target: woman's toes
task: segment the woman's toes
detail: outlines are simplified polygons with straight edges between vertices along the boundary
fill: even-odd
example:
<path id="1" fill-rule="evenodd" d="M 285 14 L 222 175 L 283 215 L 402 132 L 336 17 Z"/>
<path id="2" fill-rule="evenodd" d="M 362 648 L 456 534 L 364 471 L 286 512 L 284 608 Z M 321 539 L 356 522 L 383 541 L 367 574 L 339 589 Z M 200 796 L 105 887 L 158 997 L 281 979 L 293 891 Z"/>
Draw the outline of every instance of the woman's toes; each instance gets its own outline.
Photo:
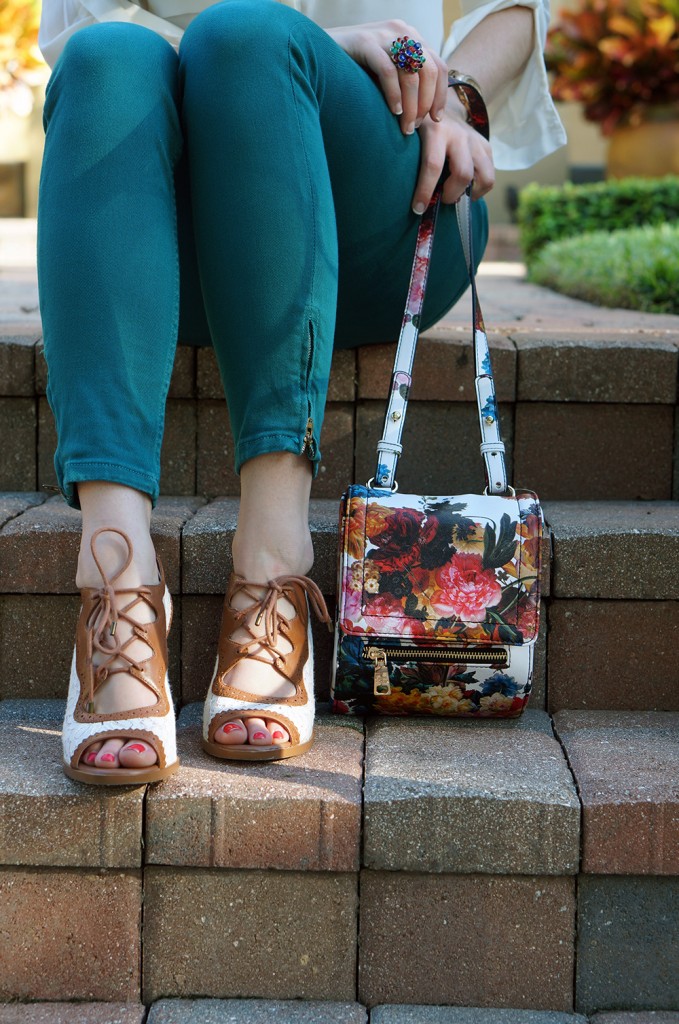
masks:
<path id="1" fill-rule="evenodd" d="M 248 718 L 246 724 L 248 738 L 248 742 L 252 745 L 271 745 L 272 741 L 272 737 L 270 732 L 266 727 L 264 719 L 260 718 Z"/>
<path id="2" fill-rule="evenodd" d="M 289 734 L 285 728 L 278 722 L 274 720 L 267 720 L 266 724 L 271 734 L 274 745 L 280 745 L 289 741 Z"/>
<path id="3" fill-rule="evenodd" d="M 242 744 L 246 742 L 247 738 L 247 732 L 243 723 L 241 720 L 234 720 L 224 724 L 215 731 L 214 738 L 216 742 L 226 744 Z"/>
<path id="4" fill-rule="evenodd" d="M 140 740 L 133 740 L 124 744 L 118 754 L 118 759 L 121 766 L 128 768 L 144 768 L 149 767 L 157 762 L 157 755 L 156 751 L 152 745 Z"/>
<path id="5" fill-rule="evenodd" d="M 81 756 L 80 761 L 82 765 L 94 765 L 98 753 L 102 746 L 102 741 L 96 741 L 88 746 Z"/>
<path id="6" fill-rule="evenodd" d="M 96 755 L 94 763 L 95 767 L 108 769 L 120 767 L 118 755 L 124 744 L 123 739 L 114 738 L 105 741 Z"/>

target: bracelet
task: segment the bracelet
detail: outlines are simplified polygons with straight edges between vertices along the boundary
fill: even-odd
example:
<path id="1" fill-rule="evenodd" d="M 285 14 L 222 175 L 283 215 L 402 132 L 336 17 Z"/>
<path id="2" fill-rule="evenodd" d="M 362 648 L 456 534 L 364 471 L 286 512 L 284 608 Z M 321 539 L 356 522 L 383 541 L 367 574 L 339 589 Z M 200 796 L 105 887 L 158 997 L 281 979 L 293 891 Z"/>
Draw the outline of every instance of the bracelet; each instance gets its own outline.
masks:
<path id="1" fill-rule="evenodd" d="M 488 112 L 479 85 L 471 76 L 456 70 L 450 70 L 448 74 L 448 86 L 454 89 L 467 114 L 467 122 L 487 140 L 490 134 Z"/>

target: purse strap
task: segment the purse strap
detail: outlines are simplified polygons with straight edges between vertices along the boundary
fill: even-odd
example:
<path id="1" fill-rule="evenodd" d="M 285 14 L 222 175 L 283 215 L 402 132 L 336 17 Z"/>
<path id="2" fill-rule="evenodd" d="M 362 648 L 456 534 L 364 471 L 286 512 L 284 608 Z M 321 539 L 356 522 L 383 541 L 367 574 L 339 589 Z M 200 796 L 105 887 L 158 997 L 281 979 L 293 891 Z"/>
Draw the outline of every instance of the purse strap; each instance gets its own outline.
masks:
<path id="1" fill-rule="evenodd" d="M 420 222 L 405 310 L 395 356 L 382 436 L 377 445 L 377 463 L 374 477 L 368 485 L 396 491 L 395 473 L 403 449 L 401 439 L 412 381 L 412 370 L 425 295 L 436 222 L 441 201 L 442 185 L 439 183 Z M 471 286 L 473 314 L 472 325 L 475 374 L 475 390 L 481 437 L 480 451 L 483 459 L 487 494 L 505 494 L 509 491 L 505 459 L 505 447 L 502 440 L 489 347 L 475 282 L 472 222 L 471 185 L 456 205 L 458 225 Z"/>

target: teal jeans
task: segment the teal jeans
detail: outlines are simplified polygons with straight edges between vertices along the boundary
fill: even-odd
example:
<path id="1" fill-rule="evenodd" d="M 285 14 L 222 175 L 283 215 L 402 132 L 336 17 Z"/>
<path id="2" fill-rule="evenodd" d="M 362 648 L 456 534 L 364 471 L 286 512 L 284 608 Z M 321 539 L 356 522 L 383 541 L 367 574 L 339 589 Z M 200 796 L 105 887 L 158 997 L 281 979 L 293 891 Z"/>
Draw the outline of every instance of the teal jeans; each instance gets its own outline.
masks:
<path id="1" fill-rule="evenodd" d="M 163 38 L 137 24 L 103 23 L 81 29 L 69 39 L 49 81 L 45 107 L 46 143 L 39 198 L 38 272 L 50 401 L 59 435 L 55 462 L 59 485 L 68 502 L 77 508 L 77 482 L 102 479 L 134 487 L 157 500 L 165 404 L 177 342 L 214 346 L 228 404 L 238 471 L 245 460 L 274 451 L 305 453 L 316 464 L 333 347 L 345 348 L 397 339 L 408 285 L 418 221 L 410 206 L 421 154 L 418 134 L 404 137 L 377 84 L 319 26 L 289 7 L 266 0 L 226 0 L 203 11 L 187 28 L 178 55 Z M 432 325 L 457 300 L 467 283 L 453 206 L 441 209 L 422 326 Z M 486 206 L 478 202 L 475 212 L 476 252 L 482 254 L 487 234 Z"/>

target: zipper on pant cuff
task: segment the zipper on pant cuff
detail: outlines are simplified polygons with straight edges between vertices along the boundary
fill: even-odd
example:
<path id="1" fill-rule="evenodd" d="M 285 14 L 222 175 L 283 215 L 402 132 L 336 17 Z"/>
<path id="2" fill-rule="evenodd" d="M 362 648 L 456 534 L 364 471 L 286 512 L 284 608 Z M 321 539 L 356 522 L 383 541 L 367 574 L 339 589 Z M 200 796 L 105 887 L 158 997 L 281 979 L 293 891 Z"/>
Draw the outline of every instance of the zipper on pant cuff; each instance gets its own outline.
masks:
<path id="1" fill-rule="evenodd" d="M 314 423 L 313 425 L 313 420 L 310 416 L 307 421 L 305 434 L 303 440 L 301 451 L 301 454 L 307 454 L 308 458 L 313 461 L 316 454 L 316 442 L 313 435 Z"/>

